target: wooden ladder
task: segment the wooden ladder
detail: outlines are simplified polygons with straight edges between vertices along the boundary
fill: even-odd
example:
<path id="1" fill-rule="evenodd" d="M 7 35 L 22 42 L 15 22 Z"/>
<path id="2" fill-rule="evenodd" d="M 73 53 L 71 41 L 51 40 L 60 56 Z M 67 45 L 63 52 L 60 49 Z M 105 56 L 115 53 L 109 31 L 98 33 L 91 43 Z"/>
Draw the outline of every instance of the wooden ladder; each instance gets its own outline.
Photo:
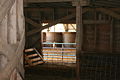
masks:
<path id="1" fill-rule="evenodd" d="M 32 49 L 26 49 L 25 51 L 25 55 L 24 53 L 25 57 L 25 67 L 35 66 L 41 64 L 45 63 L 44 62 L 43 58 L 35 48 L 30 48 Z"/>

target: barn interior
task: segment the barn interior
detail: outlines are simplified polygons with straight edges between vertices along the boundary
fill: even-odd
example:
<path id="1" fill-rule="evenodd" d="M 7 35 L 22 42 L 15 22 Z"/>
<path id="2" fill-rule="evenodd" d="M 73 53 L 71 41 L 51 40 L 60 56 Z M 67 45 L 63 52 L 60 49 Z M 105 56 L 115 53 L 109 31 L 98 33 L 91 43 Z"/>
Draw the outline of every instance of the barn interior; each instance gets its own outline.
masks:
<path id="1" fill-rule="evenodd" d="M 120 71 L 120 0 L 0 0 L 0 58 L 0 80 L 46 80 L 50 79 L 51 80 L 120 80 L 120 75 L 119 77 Z"/>
<path id="2" fill-rule="evenodd" d="M 25 27 L 26 38 L 25 49 L 25 80 L 49 80 L 47 79 L 54 80 L 119 80 L 120 68 L 120 13 L 120 1 L 118 0 L 24 0 L 24 5 Z"/>
<path id="3" fill-rule="evenodd" d="M 120 0 L 0 0 L 0 58 L 0 80 L 57 80 L 120 80 L 120 22 Z"/>
<path id="4" fill-rule="evenodd" d="M 24 10 L 25 10 L 26 24 L 27 32 L 28 32 L 33 29 L 35 29 L 34 25 L 29 21 L 32 21 L 42 26 L 36 26 L 39 28 L 43 26 L 44 29 L 41 29 L 41 32 L 38 32 L 27 38 L 26 47 L 27 49 L 32 48 L 36 48 L 43 57 L 43 61 L 46 62 L 39 65 L 31 66 L 30 70 L 27 66 L 26 71 L 26 79 L 30 79 L 32 78 L 29 76 L 34 75 L 35 71 L 38 71 L 38 75 L 31 79 L 39 80 L 40 79 L 45 80 L 49 79 L 54 80 L 54 79 L 61 80 L 69 80 L 67 79 L 73 80 L 75 79 L 76 73 L 75 69 L 76 67 L 76 42 L 75 44 L 76 36 L 76 26 L 75 15 L 70 18 L 69 16 L 70 15 L 74 13 L 75 13 L 75 6 L 72 6 L 72 2 L 41 2 L 39 3 L 31 3 L 27 4 L 27 8 L 26 6 Z M 68 16 L 68 18 L 64 19 L 63 18 L 61 22 L 61 18 L 67 17 Z M 68 22 L 69 18 L 72 19 L 69 21 Z M 57 5 L 59 6 L 54 6 Z M 71 9 L 70 11 L 68 10 Z M 36 35 L 37 33 L 37 37 Z M 68 5 L 65 5 L 66 4 Z M 72 21 L 74 22 L 71 22 Z M 50 24 L 52 25 L 49 25 Z M 48 27 L 45 27 L 46 26 Z"/>

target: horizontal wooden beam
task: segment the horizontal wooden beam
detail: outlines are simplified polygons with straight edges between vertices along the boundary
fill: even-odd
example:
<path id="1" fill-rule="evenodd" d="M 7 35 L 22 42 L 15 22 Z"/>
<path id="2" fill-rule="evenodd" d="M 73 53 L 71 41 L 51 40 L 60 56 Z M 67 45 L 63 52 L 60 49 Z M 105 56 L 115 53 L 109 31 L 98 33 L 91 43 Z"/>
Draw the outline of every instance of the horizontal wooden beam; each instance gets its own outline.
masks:
<path id="1" fill-rule="evenodd" d="M 111 21 L 99 20 L 83 20 L 83 24 L 109 24 L 110 22 Z"/>
<path id="2" fill-rule="evenodd" d="M 56 9 L 62 11 L 67 10 L 71 12 L 75 11 L 74 12 L 76 11 L 75 7 L 69 8 L 59 8 L 61 7 L 57 8 L 59 7 L 55 8 L 49 7 L 50 8 L 46 7 L 48 8 L 43 8 L 35 7 L 37 8 L 31 7 L 25 7 L 24 10 L 25 12 L 29 11 L 27 12 L 32 12 L 36 11 L 37 12 L 44 11 L 42 12 L 54 11 L 54 9 Z"/>
<path id="3" fill-rule="evenodd" d="M 31 11 L 29 12 L 34 11 L 53 11 L 54 8 L 40 8 L 36 7 L 38 8 L 30 7 L 25 7 L 24 9 L 25 13 L 27 11 Z"/>
<path id="4" fill-rule="evenodd" d="M 60 19 L 56 20 L 52 22 L 47 25 L 44 26 L 40 26 L 41 25 L 32 21 L 31 21 L 33 23 L 32 25 L 34 26 L 37 27 L 37 28 L 30 31 L 27 33 L 27 36 L 30 36 L 41 31 L 41 30 L 45 29 L 64 21 L 68 20 L 75 17 L 76 14 L 74 13 L 70 15 L 66 16 Z M 84 10 L 82 13 L 84 14 L 84 13 L 93 9 L 88 8 Z M 101 23 L 98 21 L 98 22 L 94 22 L 92 21 L 92 22 L 89 21 L 89 22 L 88 21 L 85 21 L 85 22 L 87 24 L 87 23 L 92 23 L 93 25 L 94 23 Z M 30 22 L 30 21 L 29 21 Z M 37 26 L 38 26 L 38 27 Z"/>
<path id="5" fill-rule="evenodd" d="M 28 32 L 27 35 L 28 37 L 38 32 L 39 32 L 44 29 L 52 26 L 58 23 L 52 23 L 50 24 L 49 24 L 45 26 L 41 27 L 43 28 L 38 28 Z M 83 24 L 109 24 L 110 22 L 111 21 L 98 20 L 97 21 L 91 20 L 85 20 L 84 19 Z"/>
<path id="6" fill-rule="evenodd" d="M 106 1 L 108 0 L 97 0 L 91 3 L 94 4 L 92 5 L 98 6 L 111 7 L 119 7 L 120 1 L 114 0 Z"/>
<path id="7" fill-rule="evenodd" d="M 75 16 L 74 12 L 73 14 L 66 16 L 60 19 L 56 20 L 51 23 L 47 25 L 42 27 L 42 30 L 52 26 L 59 23 L 60 22 L 64 22 L 62 21 L 68 20 L 75 17 Z"/>
<path id="8" fill-rule="evenodd" d="M 27 33 L 27 36 L 30 36 L 38 32 L 39 32 L 44 29 L 52 26 L 57 24 L 58 23 L 62 21 L 68 20 L 74 17 L 75 17 L 75 13 L 72 14 L 67 16 L 66 16 L 60 19 L 56 20 L 49 24 L 39 28 L 32 30 Z M 34 24 L 33 23 L 33 25 L 34 25 Z M 38 25 L 39 25 L 39 24 L 38 23 Z M 36 26 L 36 25 L 35 24 L 35 26 Z"/>
<path id="9" fill-rule="evenodd" d="M 37 8 L 31 7 L 25 7 L 24 10 L 27 11 L 53 11 L 53 9 L 59 9 L 57 10 L 61 9 L 59 10 L 65 10 L 66 9 L 70 11 L 75 11 L 77 9 L 75 7 L 69 8 L 57 8 L 59 7 L 55 8 L 49 7 L 42 8 L 36 7 Z M 113 11 L 119 11 L 120 9 L 120 8 L 107 8 L 109 11 L 109 9 Z M 92 9 L 90 10 L 95 9 L 93 8 L 83 8 L 83 11 L 87 9 Z M 102 9 L 100 8 L 95 8 L 96 9 Z"/>
<path id="10" fill-rule="evenodd" d="M 74 20 L 68 20 L 61 22 L 58 23 L 61 24 L 59 23 L 63 24 L 76 24 L 76 20 L 72 19 Z M 42 20 L 42 23 L 52 23 L 52 20 Z"/>
<path id="11" fill-rule="evenodd" d="M 24 2 L 30 3 L 34 3 L 47 2 L 70 2 L 74 0 L 26 0 Z"/>
<path id="12" fill-rule="evenodd" d="M 93 21 L 95 20 L 85 20 L 84 19 L 83 24 L 100 24 L 109 23 L 109 21 L 99 20 Z M 59 22 L 59 24 L 76 24 L 76 20 L 65 20 L 67 21 Z M 50 20 L 45 20 L 42 22 L 47 23 L 52 23 L 52 21 Z"/>
<path id="13" fill-rule="evenodd" d="M 89 0 L 73 0 L 73 3 L 72 1 L 73 6 L 87 6 L 91 3 L 90 2 Z"/>
<path id="14" fill-rule="evenodd" d="M 117 19 L 120 19 L 120 14 L 119 14 L 115 12 L 110 9 L 104 8 L 98 8 L 100 9 L 96 9 L 96 11 L 99 11 L 103 13 L 113 17 Z"/>

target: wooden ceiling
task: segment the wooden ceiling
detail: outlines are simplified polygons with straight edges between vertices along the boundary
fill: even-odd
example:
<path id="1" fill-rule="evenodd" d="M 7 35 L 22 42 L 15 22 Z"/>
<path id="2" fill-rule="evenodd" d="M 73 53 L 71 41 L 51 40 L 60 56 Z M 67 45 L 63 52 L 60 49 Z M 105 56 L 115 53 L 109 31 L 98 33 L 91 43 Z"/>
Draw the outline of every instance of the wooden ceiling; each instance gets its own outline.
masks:
<path id="1" fill-rule="evenodd" d="M 27 19 L 27 22 L 31 23 L 30 19 L 34 20 L 32 21 L 37 21 L 39 23 L 53 23 L 53 21 L 57 21 L 59 23 L 76 23 L 76 9 L 74 5 L 73 7 L 73 3 L 77 1 L 80 1 L 78 0 L 25 0 L 24 3 L 28 5 L 24 8 L 25 16 L 26 18 L 30 18 L 28 19 L 30 20 Z M 106 15 L 112 16 L 112 17 L 120 19 L 120 0 L 85 0 L 90 4 L 88 5 L 83 7 L 83 12 L 86 11 L 90 12 L 94 12 L 95 9 L 97 13 L 99 12 Z M 69 18 L 65 18 L 67 20 L 64 20 L 64 16 Z M 89 21 L 85 21 L 86 23 L 91 22 Z M 88 15 L 90 19 L 91 16 Z M 84 14 L 83 17 L 84 19 Z M 72 14 L 72 18 L 71 16 Z"/>
<path id="2" fill-rule="evenodd" d="M 32 3 L 36 3 L 47 2 L 70 2 L 74 0 L 24 0 L 24 2 Z"/>
<path id="3" fill-rule="evenodd" d="M 62 7 L 72 7 L 72 3 L 76 2 L 77 1 L 85 1 L 89 3 L 90 4 L 86 6 L 94 7 L 92 6 L 97 7 L 120 7 L 120 0 L 24 0 L 24 3 L 29 5 L 27 6 L 29 7 L 33 6 L 34 7 L 59 7 L 57 6 Z"/>

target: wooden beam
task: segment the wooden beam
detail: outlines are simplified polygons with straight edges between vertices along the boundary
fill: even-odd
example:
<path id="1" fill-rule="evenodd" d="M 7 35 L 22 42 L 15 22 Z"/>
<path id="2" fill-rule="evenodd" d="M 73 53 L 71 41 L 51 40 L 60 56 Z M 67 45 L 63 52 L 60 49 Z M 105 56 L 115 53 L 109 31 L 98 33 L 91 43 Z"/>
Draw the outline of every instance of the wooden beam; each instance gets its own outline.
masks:
<path id="1" fill-rule="evenodd" d="M 25 21 L 30 24 L 37 28 L 39 28 L 43 25 L 37 23 L 29 18 L 25 17 Z"/>
<path id="2" fill-rule="evenodd" d="M 58 23 L 65 21 L 65 20 L 68 20 L 72 18 L 75 17 L 75 13 L 72 14 L 64 17 L 60 19 L 56 20 L 45 26 L 41 26 L 41 25 L 35 22 L 28 18 L 26 18 L 26 21 L 33 25 L 33 26 L 37 27 L 37 29 L 35 29 L 28 32 L 27 34 L 27 36 L 29 36 L 38 32 L 40 32 L 42 30 L 46 28 L 48 28 L 54 25 L 55 25 Z M 86 12 L 92 9 L 87 9 L 83 11 L 84 14 Z M 40 27 L 41 26 L 41 27 Z"/>
<path id="3" fill-rule="evenodd" d="M 70 2 L 74 0 L 26 0 L 24 2 L 30 3 L 34 3 L 47 2 Z"/>
<path id="4" fill-rule="evenodd" d="M 31 31 L 27 32 L 27 36 L 31 36 L 31 35 L 41 31 L 42 30 L 49 27 L 53 26 L 55 23 L 54 24 L 52 23 L 45 26 L 42 26 L 42 28 L 40 27 Z M 110 23 L 110 21 L 98 20 L 97 21 L 91 20 L 85 20 L 84 19 L 83 24 L 106 24 Z M 57 24 L 57 23 L 56 22 L 56 24 Z"/>
<path id="5" fill-rule="evenodd" d="M 75 13 L 72 14 L 67 16 L 66 16 L 60 19 L 56 20 L 51 23 L 47 25 L 42 27 L 42 30 L 46 28 L 50 27 L 57 24 L 57 23 L 62 22 L 66 20 L 68 20 L 75 17 Z"/>
<path id="6" fill-rule="evenodd" d="M 54 8 L 50 7 L 45 8 L 47 7 L 43 8 L 35 7 L 37 8 L 31 7 L 26 7 L 25 6 L 24 11 L 36 12 L 36 11 L 40 12 L 38 11 L 44 11 L 48 12 L 49 11 L 53 11 L 53 9 Z M 68 9 L 68 11 L 70 11 L 74 12 L 75 11 L 75 7 L 72 8 L 56 8 L 59 10 L 67 10 Z M 115 11 L 119 11 L 120 9 L 120 8 L 106 8 L 109 10 Z M 89 10 L 87 9 L 91 10 L 94 8 L 83 8 L 83 12 L 85 10 Z M 99 10 L 101 8 L 96 8 L 96 10 Z"/>
<path id="7" fill-rule="evenodd" d="M 72 19 L 74 20 L 68 20 L 61 22 L 58 23 L 65 24 L 76 24 L 76 20 Z M 51 20 L 42 20 L 42 23 L 51 23 L 53 21 Z M 37 20 L 37 19 L 36 18 L 36 20 Z"/>
<path id="8" fill-rule="evenodd" d="M 120 19 L 120 14 L 119 14 L 115 12 L 110 9 L 104 8 L 99 8 L 95 10 L 98 11 L 99 11 L 103 13 L 111 16 L 117 19 Z"/>
<path id="9" fill-rule="evenodd" d="M 109 21 L 101 20 L 95 20 L 97 21 L 93 20 L 83 20 L 83 24 L 102 24 L 106 23 L 104 24 L 109 23 Z M 65 20 L 67 21 L 60 22 L 58 23 L 65 24 L 76 24 L 76 20 Z M 52 23 L 52 21 L 50 20 L 43 20 L 42 23 Z"/>
<path id="10" fill-rule="evenodd" d="M 76 28 L 72 25 L 74 24 L 71 24 L 72 28 L 76 31 Z"/>
<path id="11" fill-rule="evenodd" d="M 47 26 L 40 27 L 41 25 L 27 18 L 26 21 L 33 25 L 34 26 L 38 28 L 36 29 L 35 29 L 31 31 L 30 30 L 27 34 L 27 36 L 29 36 L 38 32 L 39 32 L 44 29 L 52 26 L 63 21 L 68 20 L 74 17 L 75 15 L 76 14 L 73 14 L 66 16 L 62 18 L 50 23 L 51 24 L 45 25 Z M 100 11 L 107 14 L 112 16 L 118 19 L 120 19 L 120 15 L 114 12 L 107 9 L 102 8 L 98 8 L 95 10 Z M 98 23 L 96 24 L 103 23 L 105 22 L 103 21 L 99 21 L 101 22 L 97 21 L 96 22 L 94 21 L 84 21 L 84 24 L 91 24 Z M 86 9 L 81 13 L 84 13 L 88 11 L 91 11 L 93 9 L 88 8 Z"/>
<path id="12" fill-rule="evenodd" d="M 112 7 L 119 7 L 120 2 L 115 0 L 113 1 L 107 1 L 103 0 L 105 1 L 101 0 L 97 1 L 97 0 L 91 4 L 97 6 Z"/>
<path id="13" fill-rule="evenodd" d="M 42 8 L 36 7 L 38 8 L 30 7 L 26 7 L 25 6 L 24 11 L 29 11 L 34 12 L 39 11 L 37 12 L 42 11 L 47 11 L 45 12 L 49 11 L 53 11 L 53 8 Z"/>
<path id="14" fill-rule="evenodd" d="M 65 31 L 68 32 L 69 28 L 69 26 L 68 28 L 69 24 L 63 24 L 64 26 Z"/>
<path id="15" fill-rule="evenodd" d="M 18 23 L 17 28 L 17 34 L 18 32 L 17 38 L 18 42 L 21 38 L 22 36 L 21 32 L 22 34 L 25 26 L 24 17 L 23 4 L 23 0 L 17 0 L 17 5 L 16 3 L 17 7 L 16 5 L 17 10 L 16 8 L 17 16 L 17 25 Z"/>
<path id="16" fill-rule="evenodd" d="M 41 31 L 42 30 L 46 28 L 48 28 L 54 25 L 55 25 L 60 22 L 63 21 L 70 19 L 74 17 L 75 17 L 75 13 L 72 14 L 67 16 L 66 16 L 60 19 L 56 20 L 51 23 L 49 23 L 49 24 L 39 28 L 32 30 L 27 33 L 27 36 L 30 36 L 36 33 Z"/>
<path id="17" fill-rule="evenodd" d="M 73 0 L 72 5 L 75 6 L 79 5 L 84 6 L 88 6 L 90 3 L 90 1 L 88 0 Z"/>
<path id="18" fill-rule="evenodd" d="M 83 20 L 83 22 L 82 20 L 83 24 L 109 24 L 110 22 L 111 21 L 99 20 Z"/>
<path id="19" fill-rule="evenodd" d="M 76 38 L 77 42 L 76 49 L 76 54 L 77 68 L 76 66 L 77 70 L 76 68 L 77 72 L 76 70 L 77 74 L 76 72 L 77 76 L 77 80 L 80 80 L 80 55 L 82 51 L 83 35 L 83 27 L 82 14 L 82 9 L 81 5 L 76 5 L 76 20 L 77 32 L 76 30 L 77 33 Z"/>

